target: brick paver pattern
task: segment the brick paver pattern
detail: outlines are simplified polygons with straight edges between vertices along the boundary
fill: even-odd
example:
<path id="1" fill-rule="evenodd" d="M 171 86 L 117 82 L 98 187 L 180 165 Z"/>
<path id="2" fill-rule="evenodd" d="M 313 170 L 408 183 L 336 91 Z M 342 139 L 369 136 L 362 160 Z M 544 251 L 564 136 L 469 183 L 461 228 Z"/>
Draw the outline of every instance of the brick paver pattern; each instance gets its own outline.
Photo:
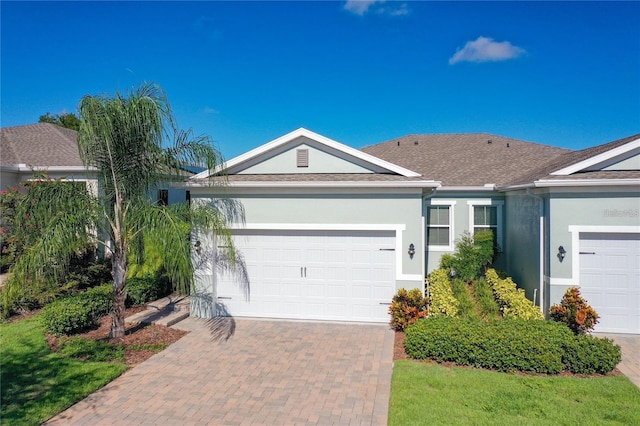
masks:
<path id="1" fill-rule="evenodd" d="M 310 425 L 386 425 L 393 360 L 393 331 L 386 325 L 232 319 L 205 320 L 190 318 L 176 325 L 192 332 L 165 350 L 127 372 L 106 386 L 52 419 L 49 424 L 111 425 L 170 424 L 193 425 Z"/>

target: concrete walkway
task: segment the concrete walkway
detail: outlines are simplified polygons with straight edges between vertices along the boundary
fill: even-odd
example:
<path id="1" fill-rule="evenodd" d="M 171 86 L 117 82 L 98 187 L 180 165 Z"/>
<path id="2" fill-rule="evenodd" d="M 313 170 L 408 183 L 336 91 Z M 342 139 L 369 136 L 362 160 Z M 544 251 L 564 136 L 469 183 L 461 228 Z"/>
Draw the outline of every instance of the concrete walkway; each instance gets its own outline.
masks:
<path id="1" fill-rule="evenodd" d="M 640 335 L 624 334 L 593 333 L 594 336 L 599 337 L 606 337 L 612 339 L 616 344 L 620 345 L 622 352 L 622 360 L 617 368 L 637 386 L 640 387 Z"/>
<path id="2" fill-rule="evenodd" d="M 227 318 L 208 321 L 188 318 L 175 326 L 192 331 L 170 347 L 129 371 L 100 390 L 50 420 L 48 424 L 114 425 L 165 424 L 198 425 L 210 424 L 217 425 L 386 425 L 393 360 L 393 331 L 386 325 L 348 324 L 232 319 Z"/>

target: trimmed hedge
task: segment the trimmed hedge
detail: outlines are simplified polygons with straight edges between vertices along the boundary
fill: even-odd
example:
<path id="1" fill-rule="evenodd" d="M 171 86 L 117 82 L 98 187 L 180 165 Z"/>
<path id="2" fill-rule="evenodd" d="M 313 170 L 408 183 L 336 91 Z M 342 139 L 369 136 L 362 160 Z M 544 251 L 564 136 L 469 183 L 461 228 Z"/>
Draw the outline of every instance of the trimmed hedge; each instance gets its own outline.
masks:
<path id="1" fill-rule="evenodd" d="M 447 316 L 456 316 L 458 313 L 458 301 L 455 297 L 452 290 L 449 278 L 449 274 L 447 270 L 443 269 L 439 269 L 430 273 L 427 278 L 427 282 L 429 283 L 429 294 L 430 298 L 429 315 L 434 316 L 444 315 Z"/>
<path id="2" fill-rule="evenodd" d="M 96 327 L 100 318 L 111 311 L 113 304 L 113 289 L 111 284 L 104 285 L 92 288 L 84 292 L 62 298 L 48 305 L 43 309 L 40 317 L 47 332 L 57 336 L 76 333 L 91 328 Z"/>
<path id="3" fill-rule="evenodd" d="M 418 321 L 406 329 L 405 340 L 405 349 L 408 356 L 415 359 L 433 359 L 440 362 L 447 361 L 459 364 L 508 372 L 519 371 L 535 373 L 557 374 L 565 370 L 577 373 L 589 374 L 594 372 L 603 373 L 611 371 L 620 360 L 619 347 L 607 340 L 588 337 L 589 341 L 581 340 L 587 336 L 575 336 L 565 325 L 549 321 L 526 321 L 514 319 L 507 319 L 490 323 L 470 318 L 430 317 Z"/>
<path id="4" fill-rule="evenodd" d="M 585 374 L 605 374 L 613 370 L 621 361 L 621 350 L 620 346 L 614 344 L 613 341 L 607 338 L 599 338 L 588 335 L 575 335 L 573 339 L 568 340 L 564 342 L 563 364 L 566 370 L 574 373 Z"/>
<path id="5" fill-rule="evenodd" d="M 172 290 L 170 280 L 166 277 L 155 278 L 151 277 L 147 277 L 143 278 L 131 278 L 127 279 L 126 289 L 127 293 L 127 305 L 138 305 L 153 301 L 171 294 Z"/>
<path id="6" fill-rule="evenodd" d="M 526 296 L 523 289 L 519 289 L 510 277 L 502 280 L 494 269 L 490 269 L 485 273 L 487 281 L 490 285 L 499 304 L 504 317 L 507 318 L 518 318 L 528 320 L 536 319 L 541 320 L 545 319 L 542 313 Z"/>

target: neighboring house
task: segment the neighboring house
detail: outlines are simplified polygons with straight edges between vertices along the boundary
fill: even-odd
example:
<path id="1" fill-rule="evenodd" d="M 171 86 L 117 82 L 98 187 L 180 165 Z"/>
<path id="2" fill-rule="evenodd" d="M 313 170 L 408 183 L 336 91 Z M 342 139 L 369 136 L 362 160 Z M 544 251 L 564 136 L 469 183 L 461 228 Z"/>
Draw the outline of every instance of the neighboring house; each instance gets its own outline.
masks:
<path id="1" fill-rule="evenodd" d="M 0 187 L 17 186 L 20 182 L 32 179 L 35 173 L 45 172 L 52 178 L 64 178 L 70 180 L 90 182 L 95 182 L 95 171 L 89 170 L 83 165 L 79 155 L 77 143 L 77 132 L 49 123 L 38 123 L 22 126 L 8 127 L 0 129 Z"/>
<path id="2" fill-rule="evenodd" d="M 97 186 L 96 169 L 87 169 L 83 164 L 79 154 L 76 130 L 67 129 L 50 123 L 37 123 L 28 125 L 0 128 L 0 187 L 4 189 L 8 186 L 17 186 L 20 182 L 32 179 L 37 172 L 45 172 L 53 179 L 61 178 L 65 180 L 80 182 L 86 182 L 89 188 L 96 194 Z M 167 184 L 160 188 L 157 188 L 151 196 L 162 204 L 170 204 L 176 202 L 183 202 L 188 196 L 183 189 L 172 188 Z M 190 175 L 194 173 L 190 171 L 184 171 Z"/>
<path id="3" fill-rule="evenodd" d="M 466 232 L 487 228 L 494 230 L 500 250 L 496 266 L 507 271 L 543 311 L 559 301 L 568 286 L 580 286 L 584 295 L 603 317 L 597 331 L 640 333 L 640 192 L 640 135 L 579 152 L 486 134 L 412 135 L 357 150 L 305 129 L 299 129 L 226 162 L 227 186 L 211 186 L 204 178 L 222 172 L 222 168 L 197 174 L 186 183 L 193 202 L 211 202 L 229 198 L 242 202 L 246 221 L 232 224 L 235 242 L 243 257 L 249 280 L 239 285 L 233 277 L 208 266 L 196 274 L 200 292 L 218 302 L 229 314 L 240 316 L 378 322 L 388 322 L 387 308 L 397 288 L 424 288 L 424 277 L 437 267 L 442 254 L 454 251 L 456 239 Z M 205 252 L 217 252 L 219 243 L 206 234 L 198 237 Z M 557 257 L 561 245 L 566 254 Z"/>

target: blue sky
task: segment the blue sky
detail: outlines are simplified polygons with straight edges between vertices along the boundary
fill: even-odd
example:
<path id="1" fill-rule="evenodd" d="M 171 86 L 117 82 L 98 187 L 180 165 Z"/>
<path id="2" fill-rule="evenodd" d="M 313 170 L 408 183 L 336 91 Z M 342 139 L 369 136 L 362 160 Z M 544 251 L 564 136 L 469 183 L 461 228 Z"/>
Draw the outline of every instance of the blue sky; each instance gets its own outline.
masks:
<path id="1" fill-rule="evenodd" d="M 396 1 L 244 2 L 0 2 L 1 38 L 0 122 L 3 127 L 36 122 L 42 113 L 75 112 L 80 98 L 87 94 L 110 94 L 150 81 L 158 83 L 167 93 L 180 126 L 212 136 L 227 159 L 233 157 L 302 126 L 356 148 L 409 134 L 486 132 L 551 145 L 580 149 L 640 133 L 640 2 L 439 2 Z"/>

